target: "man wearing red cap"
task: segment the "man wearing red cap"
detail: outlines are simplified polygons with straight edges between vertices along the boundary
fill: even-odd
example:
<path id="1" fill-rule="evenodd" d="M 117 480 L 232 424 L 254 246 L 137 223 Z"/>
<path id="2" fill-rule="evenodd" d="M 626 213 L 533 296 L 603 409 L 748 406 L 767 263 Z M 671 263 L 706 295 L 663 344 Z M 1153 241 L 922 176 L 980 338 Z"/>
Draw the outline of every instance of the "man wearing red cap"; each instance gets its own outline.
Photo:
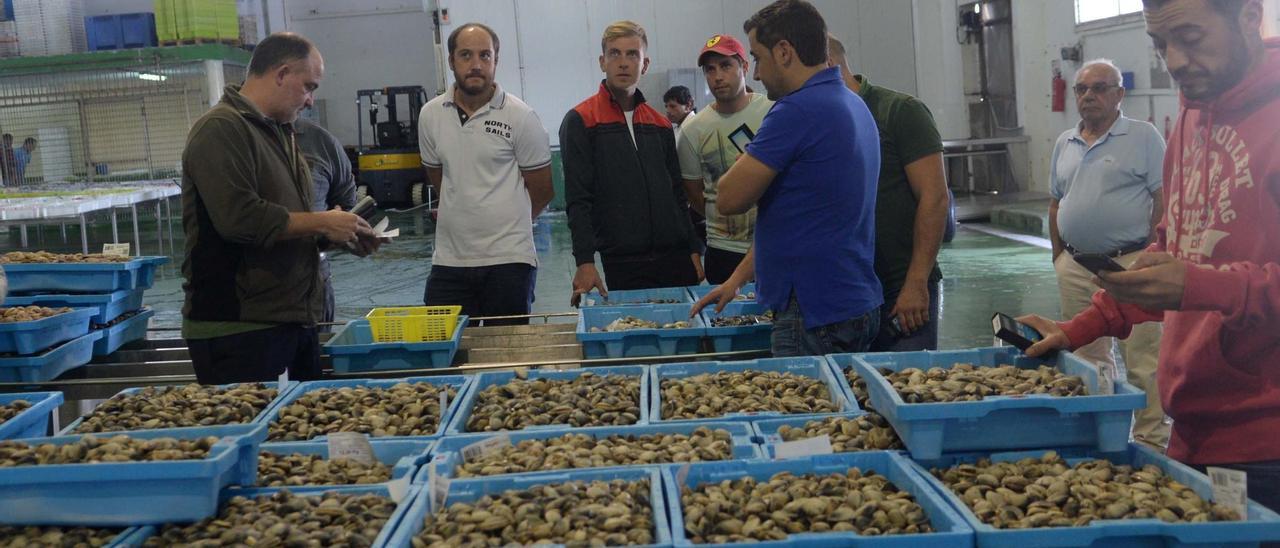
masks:
<path id="1" fill-rule="evenodd" d="M 733 215 L 720 215 L 716 209 L 716 186 L 720 178 L 745 150 L 774 102 L 761 95 L 746 91 L 747 55 L 742 43 L 730 35 L 715 35 L 705 42 L 697 60 L 715 100 L 711 107 L 693 115 L 684 121 L 677 145 L 682 177 L 692 210 L 706 214 L 707 250 L 705 256 L 706 279 L 713 284 L 723 283 L 740 263 L 752 244 L 757 211 L 753 207 L 745 213 Z"/>

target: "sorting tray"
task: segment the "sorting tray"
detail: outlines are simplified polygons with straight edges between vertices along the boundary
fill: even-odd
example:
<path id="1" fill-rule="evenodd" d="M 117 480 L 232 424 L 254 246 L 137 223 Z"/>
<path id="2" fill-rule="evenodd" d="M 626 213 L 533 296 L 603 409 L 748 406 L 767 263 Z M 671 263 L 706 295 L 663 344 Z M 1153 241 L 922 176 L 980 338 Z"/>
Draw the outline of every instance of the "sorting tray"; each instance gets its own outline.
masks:
<path id="1" fill-rule="evenodd" d="M 534 370 L 527 370 L 527 380 L 547 379 L 570 380 L 589 372 L 598 376 L 613 375 L 640 377 L 640 391 L 638 398 L 640 411 L 636 425 L 650 424 L 650 417 L 648 411 L 649 377 L 647 369 L 642 366 L 612 366 L 610 367 L 594 367 L 562 371 Z M 514 371 L 494 371 L 477 374 L 470 390 L 463 399 L 461 406 L 451 420 L 445 433 L 450 436 L 466 434 L 483 434 L 492 435 L 497 432 L 470 432 L 465 429 L 480 393 L 489 386 L 506 384 L 517 379 Z M 550 424 L 527 427 L 523 430 L 556 430 L 572 427 L 567 424 Z"/>
<path id="2" fill-rule="evenodd" d="M 287 382 L 282 389 L 276 381 L 259 383 L 266 386 L 277 388 L 278 393 L 275 399 L 266 406 L 249 424 L 265 424 L 272 415 L 269 413 L 275 405 L 291 393 L 300 383 L 296 381 Z M 59 434 L 63 436 L 76 435 L 75 430 L 83 421 L 85 417 L 81 416 L 66 426 Z M 198 430 L 204 430 L 236 425 L 215 425 L 206 427 L 189 427 L 165 429 L 171 431 Z M 142 387 L 123 389 L 113 397 L 132 395 L 145 389 Z M 99 435 L 110 435 L 115 433 L 132 432 L 138 432 L 143 430 L 134 430 L 132 431 L 122 431 L 95 433 Z M 244 383 L 218 385 L 223 388 L 230 388 Z"/>
<path id="3" fill-rule="evenodd" d="M 875 451 L 824 455 L 768 461 L 744 461 L 697 463 L 689 466 L 684 482 L 678 482 L 678 469 L 669 467 L 662 470 L 675 546 L 693 546 L 685 532 L 681 488 L 750 477 L 762 482 L 781 472 L 790 472 L 797 475 L 846 473 L 850 468 L 857 467 L 863 472 L 873 471 L 884 476 L 900 490 L 910 493 L 925 512 L 935 533 L 863 536 L 852 532 L 805 533 L 789 535 L 786 540 L 734 545 L 770 547 L 786 546 L 854 546 L 905 548 L 964 548 L 973 546 L 973 531 L 947 501 L 916 473 L 907 459 L 896 452 Z"/>
<path id="4" fill-rule="evenodd" d="M 369 321 L 362 319 L 349 322 L 336 333 L 324 346 L 325 351 L 331 356 L 334 370 L 338 373 L 402 369 L 443 368 L 451 365 L 460 343 L 463 329 L 469 319 L 465 314 L 458 318 L 451 340 L 437 342 L 423 342 L 417 343 L 399 342 L 379 343 L 374 341 Z"/>
<path id="5" fill-rule="evenodd" d="M 691 354 L 698 352 L 706 328 L 699 316 L 689 317 L 692 304 L 674 304 L 670 305 L 635 305 L 615 307 L 588 307 L 580 309 L 577 326 L 577 338 L 582 343 L 584 356 L 589 359 Z M 636 329 L 614 332 L 590 332 L 591 327 L 603 328 L 616 319 L 625 316 L 632 316 L 661 324 L 679 321 L 688 321 L 691 327 L 678 329 Z"/>
<path id="6" fill-rule="evenodd" d="M 788 358 L 767 358 L 752 360 L 722 362 L 718 361 L 663 364 L 650 366 L 650 420 L 654 423 L 674 423 L 695 421 L 700 422 L 734 420 L 748 421 L 765 418 L 792 417 L 824 417 L 837 413 L 791 414 L 776 411 L 762 412 L 733 413 L 719 417 L 710 417 L 695 419 L 663 419 L 661 415 L 662 379 L 681 378 L 723 371 L 738 372 L 752 370 L 785 372 L 818 379 L 827 385 L 831 399 L 839 408 L 838 413 L 858 410 L 857 406 L 839 389 L 843 379 L 836 379 L 823 359 L 818 357 L 792 357 Z"/>
<path id="7" fill-rule="evenodd" d="M 168 438 L 189 439 L 213 435 L 222 438 L 203 460 L 76 464 L 0 468 L 0 524 L 123 526 L 197 520 L 210 516 L 216 511 L 219 492 L 225 485 L 252 484 L 256 479 L 257 448 L 266 435 L 266 425 L 238 425 L 213 429 L 193 428 L 131 432 L 130 437 L 143 439 Z M 50 443 L 61 445 L 79 440 L 83 435 L 21 440 L 27 443 Z"/>
<path id="8" fill-rule="evenodd" d="M 970 453 L 946 455 L 938 459 L 920 460 L 911 464 L 918 476 L 929 482 L 934 491 L 946 499 L 975 532 L 978 548 L 1089 547 L 1191 547 L 1257 546 L 1260 541 L 1280 541 L 1280 515 L 1253 501 L 1249 501 L 1247 520 L 1242 522 L 1166 523 L 1158 519 L 1095 520 L 1085 527 L 1050 527 L 1026 529 L 998 529 L 979 520 L 962 500 L 929 472 L 929 468 L 944 468 L 963 463 L 973 463 L 985 456 L 994 462 L 1014 461 L 1030 457 L 1040 457 L 1048 448 L 1029 451 L 993 453 Z M 1079 447 L 1054 449 L 1072 465 L 1082 460 L 1103 459 L 1138 467 L 1153 464 L 1177 481 L 1191 488 L 1204 499 L 1212 500 L 1212 488 L 1208 476 L 1139 444 L 1129 444 L 1123 451 L 1107 453 Z"/>
<path id="9" fill-rule="evenodd" d="M 125 313 L 142 307 L 145 289 L 124 289 L 108 293 L 84 294 L 64 294 L 10 295 L 4 298 L 4 306 L 8 307 L 37 305 L 53 308 L 61 307 L 84 308 L 91 308 L 96 311 L 89 321 L 93 324 L 104 324 Z"/>
<path id="10" fill-rule="evenodd" d="M 637 468 L 594 469 L 543 473 L 520 476 L 500 476 L 489 478 L 458 480 L 450 482 L 444 505 L 472 502 L 484 496 L 514 489 L 527 489 L 535 486 L 562 483 L 569 481 L 609 481 L 617 479 L 635 481 L 647 479 L 650 483 L 650 499 L 655 530 L 653 534 L 654 544 L 639 546 L 669 546 L 671 542 L 671 532 L 668 525 L 667 504 L 663 495 L 662 480 L 656 467 L 641 467 Z M 429 508 L 428 499 L 431 494 L 428 486 L 423 485 L 386 546 L 397 548 L 411 547 L 411 539 L 421 531 Z"/>
<path id="11" fill-rule="evenodd" d="M 598 291 L 594 290 L 582 296 L 579 307 L 656 304 L 670 304 L 689 303 L 693 302 L 689 293 L 684 287 L 668 287 L 664 288 L 608 291 L 608 297 L 602 297 Z M 670 303 L 654 302 L 654 301 L 675 301 Z"/>
<path id="12" fill-rule="evenodd" d="M 738 292 L 740 298 L 734 300 L 736 302 L 749 302 L 756 301 L 756 285 L 753 281 L 743 285 Z M 719 285 L 697 285 L 695 286 L 689 286 L 686 288 L 692 298 L 696 302 L 714 290 Z"/>
<path id="13" fill-rule="evenodd" d="M 138 257 L 123 263 L 26 263 L 4 264 L 3 269 L 8 281 L 8 290 L 15 293 L 28 292 L 60 292 L 111 293 L 119 290 L 148 289 L 153 286 L 156 267 L 169 261 L 168 257 L 154 256 L 150 257 Z"/>
<path id="14" fill-rule="evenodd" d="M 25 355 L 37 354 L 58 344 L 84 335 L 90 331 L 90 319 L 96 312 L 92 309 L 73 309 L 71 311 L 32 321 L 0 323 L 0 353 L 13 353 Z"/>
<path id="15" fill-rule="evenodd" d="M 48 432 L 50 418 L 64 401 L 64 395 L 60 392 L 29 392 L 31 393 L 0 394 L 0 406 L 6 405 L 18 400 L 25 400 L 31 403 L 30 407 L 9 420 L 0 423 L 0 440 L 39 437 L 43 436 Z"/>
<path id="16" fill-rule="evenodd" d="M 420 441 L 393 439 L 383 439 L 370 442 L 376 460 L 392 468 L 392 475 L 389 481 L 405 480 L 410 482 L 420 466 L 427 462 L 435 441 Z M 328 442 L 274 442 L 261 445 L 260 452 L 279 454 L 296 454 L 317 455 L 328 459 L 329 451 Z M 379 484 L 365 484 L 351 485 L 323 484 L 280 487 L 295 490 L 302 488 L 329 488 L 378 485 L 388 483 L 384 482 Z M 265 490 L 270 487 L 260 487 Z"/>
<path id="17" fill-rule="evenodd" d="M 449 401 L 435 434 L 424 436 L 398 436 L 382 438 L 371 438 L 371 440 L 391 439 L 402 440 L 420 440 L 437 439 L 444 434 L 451 420 L 461 407 L 471 388 L 475 377 L 468 375 L 441 375 L 439 376 L 426 376 L 379 380 L 337 380 L 304 382 L 293 388 L 285 397 L 277 399 L 264 414 L 263 422 L 270 423 L 278 416 L 280 409 L 291 404 L 300 397 L 308 392 L 319 389 L 365 386 L 387 388 L 399 383 L 429 383 L 437 386 L 448 385 L 455 388 L 457 394 Z M 324 435 L 307 441 L 326 441 L 328 435 Z"/>
<path id="18" fill-rule="evenodd" d="M 102 336 L 94 345 L 93 356 L 106 356 L 111 354 L 127 343 L 145 338 L 149 324 L 149 320 L 155 315 L 154 310 L 148 307 L 144 309 L 137 314 L 120 323 L 104 329 L 98 330 L 102 332 Z"/>
<path id="19" fill-rule="evenodd" d="M 101 332 L 91 331 L 37 355 L 0 358 L 0 382 L 43 382 L 51 380 L 65 372 L 88 363 L 92 358 L 93 344 L 102 336 Z"/>
<path id="20" fill-rule="evenodd" d="M 749 424 L 740 422 L 689 422 L 685 423 L 653 424 L 638 426 L 610 427 L 566 428 L 551 430 L 496 432 L 445 437 L 433 448 L 432 457 L 437 460 L 437 472 L 443 476 L 453 478 L 456 470 L 462 463 L 462 449 L 475 443 L 499 436 L 508 435 L 511 444 L 516 445 L 525 440 L 542 440 L 560 437 L 568 434 L 583 435 L 598 439 L 614 436 L 635 436 L 659 434 L 689 434 L 701 427 L 727 430 L 731 436 L 732 459 L 755 459 L 761 457 L 760 448 L 752 441 L 753 431 Z M 680 463 L 668 464 L 634 465 L 563 469 L 558 471 L 593 469 L 608 469 L 680 465 Z M 424 465 L 418 472 L 414 483 L 426 483 L 428 472 Z M 506 474 L 481 477 L 494 477 L 554 472 L 550 471 L 535 471 L 524 473 Z M 479 479 L 467 477 L 462 479 Z"/>
<path id="21" fill-rule="evenodd" d="M 771 348 L 772 322 L 751 325 L 715 327 L 712 323 L 713 319 L 720 317 L 763 314 L 768 311 L 765 306 L 753 301 L 736 301 L 727 304 L 722 312 L 716 313 L 714 304 L 708 305 L 699 313 L 706 328 L 706 337 L 711 340 L 714 351 L 718 353 L 734 351 L 755 350 L 766 350 Z"/>
<path id="22" fill-rule="evenodd" d="M 867 381 L 870 405 L 889 421 L 915 459 L 930 459 L 951 452 L 1021 449 L 1056 446 L 1088 446 L 1104 451 L 1122 450 L 1127 446 L 1133 411 L 1146 405 L 1145 393 L 1121 379 L 1114 382 L 1115 394 L 1059 397 L 1042 394 L 1019 396 L 990 396 L 980 401 L 907 404 L 878 371 L 881 367 L 894 371 L 910 368 L 950 367 L 964 362 L 985 368 L 1007 363 L 1025 369 L 1049 364 L 1068 374 L 1082 377 L 1090 394 L 1098 392 L 1098 373 L 1095 367 L 1068 352 L 1059 352 L 1052 358 L 1031 359 L 1014 347 L 995 347 L 958 351 L 828 355 L 829 359 L 839 371 L 851 366 Z"/>

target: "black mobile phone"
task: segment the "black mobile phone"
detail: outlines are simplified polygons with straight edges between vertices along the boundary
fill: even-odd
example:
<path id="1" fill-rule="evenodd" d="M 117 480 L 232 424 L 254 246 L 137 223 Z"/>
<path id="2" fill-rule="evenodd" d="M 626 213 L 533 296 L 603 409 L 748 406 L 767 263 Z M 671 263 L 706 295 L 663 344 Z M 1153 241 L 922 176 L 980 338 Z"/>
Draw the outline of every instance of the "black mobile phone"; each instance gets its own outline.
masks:
<path id="1" fill-rule="evenodd" d="M 1096 275 L 1103 271 L 1112 272 L 1121 272 L 1127 270 L 1107 255 L 1096 253 L 1079 253 L 1077 254 L 1071 254 L 1074 260 Z"/>
<path id="2" fill-rule="evenodd" d="M 1043 339 L 1043 335 L 1035 329 L 1027 325 L 1017 321 L 1009 315 L 1002 313 L 996 313 L 992 319 L 993 330 L 996 337 L 1024 351 L 1033 344 Z"/>

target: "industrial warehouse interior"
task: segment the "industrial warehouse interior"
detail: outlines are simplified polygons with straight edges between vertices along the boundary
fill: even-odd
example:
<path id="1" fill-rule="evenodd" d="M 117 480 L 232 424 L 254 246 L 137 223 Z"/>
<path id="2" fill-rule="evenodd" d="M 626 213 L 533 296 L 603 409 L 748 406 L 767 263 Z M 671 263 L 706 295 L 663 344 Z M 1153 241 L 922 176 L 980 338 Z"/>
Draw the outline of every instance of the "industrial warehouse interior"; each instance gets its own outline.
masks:
<path id="1" fill-rule="evenodd" d="M 678 546 L 749 543 L 771 546 L 1280 546 L 1280 239 L 1280 57 L 1279 0 L 0 0 L 0 546 Z"/>

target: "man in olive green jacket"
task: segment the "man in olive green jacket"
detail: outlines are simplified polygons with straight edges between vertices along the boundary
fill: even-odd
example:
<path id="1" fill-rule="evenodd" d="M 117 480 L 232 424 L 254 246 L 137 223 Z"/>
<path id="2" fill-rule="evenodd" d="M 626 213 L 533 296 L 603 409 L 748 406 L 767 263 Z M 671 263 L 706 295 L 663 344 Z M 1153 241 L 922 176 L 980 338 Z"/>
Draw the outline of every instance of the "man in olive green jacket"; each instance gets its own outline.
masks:
<path id="1" fill-rule="evenodd" d="M 315 324 L 323 311 L 323 288 L 319 275 L 319 251 L 332 243 L 362 256 L 375 251 L 380 243 L 371 227 L 360 217 L 339 209 L 312 213 L 312 182 L 306 162 L 296 143 L 292 124 L 301 110 L 310 104 L 324 72 L 322 56 L 308 40 L 293 33 L 274 33 L 255 48 L 244 86 L 228 86 L 220 102 L 194 124 L 184 149 L 182 193 L 186 256 L 183 265 L 185 299 L 182 329 L 199 382 L 206 384 L 275 380 L 287 367 L 291 380 L 319 377 L 319 350 Z"/>

